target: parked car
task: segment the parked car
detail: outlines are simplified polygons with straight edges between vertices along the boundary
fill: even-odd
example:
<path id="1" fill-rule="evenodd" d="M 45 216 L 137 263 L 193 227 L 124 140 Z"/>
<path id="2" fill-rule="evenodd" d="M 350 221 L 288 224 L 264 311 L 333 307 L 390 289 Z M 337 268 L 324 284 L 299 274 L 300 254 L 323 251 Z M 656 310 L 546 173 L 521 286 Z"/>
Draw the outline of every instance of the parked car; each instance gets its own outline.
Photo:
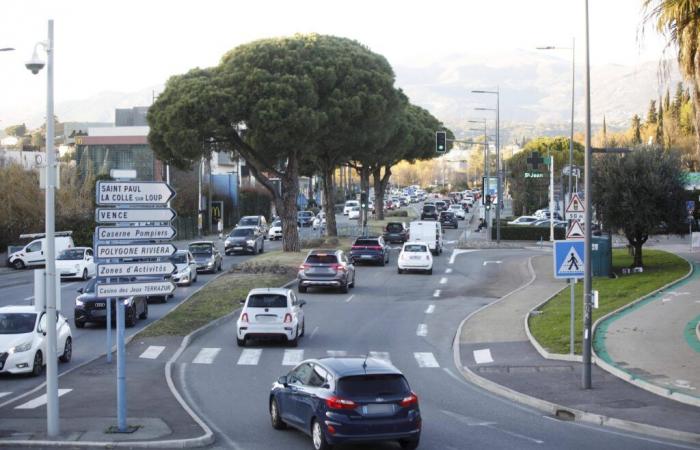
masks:
<path id="1" fill-rule="evenodd" d="M 224 249 L 226 255 L 238 253 L 248 253 L 255 254 L 264 252 L 264 234 L 260 231 L 258 227 L 250 226 L 245 227 L 237 227 L 231 232 L 225 241 Z"/>
<path id="2" fill-rule="evenodd" d="M 304 262 L 300 267 L 298 273 L 298 289 L 300 293 L 306 292 L 308 287 L 334 287 L 339 288 L 342 292 L 347 293 L 349 288 L 355 287 L 355 267 L 342 250 L 311 250 L 307 256 Z"/>
<path id="3" fill-rule="evenodd" d="M 264 216 L 260 215 L 254 216 L 245 216 L 240 219 L 236 227 L 249 227 L 253 226 L 258 227 L 263 236 L 267 233 L 268 227 L 267 222 Z"/>
<path id="4" fill-rule="evenodd" d="M 508 225 L 529 225 L 539 220 L 537 217 L 531 216 L 521 216 L 511 221 L 507 222 Z"/>
<path id="5" fill-rule="evenodd" d="M 43 367 L 48 359 L 46 329 L 47 331 L 47 317 L 45 312 L 38 313 L 34 306 L 5 306 L 0 308 L 0 374 L 6 373 L 15 374 L 30 373 L 34 376 L 42 375 Z M 72 357 L 72 332 L 66 319 L 60 312 L 57 316 L 56 331 L 56 343 L 57 353 L 54 357 L 65 363 L 69 362 Z"/>
<path id="6" fill-rule="evenodd" d="M 425 243 L 421 242 L 406 242 L 403 246 L 398 259 L 398 273 L 401 274 L 408 270 L 420 270 L 432 275 L 433 261 L 431 251 Z"/>
<path id="7" fill-rule="evenodd" d="M 210 241 L 197 241 L 189 244 L 188 249 L 194 258 L 196 263 L 196 272 L 208 272 L 213 273 L 222 270 L 222 256 L 214 242 Z"/>
<path id="8" fill-rule="evenodd" d="M 432 204 L 424 204 L 423 207 L 421 214 L 421 220 L 437 220 L 438 218 L 438 210 L 436 205 Z"/>
<path id="9" fill-rule="evenodd" d="M 383 238 L 381 237 L 358 237 L 355 241 L 351 248 L 350 254 L 350 258 L 353 263 L 356 264 L 360 262 L 373 262 L 378 263 L 383 266 L 389 262 L 389 250 Z"/>
<path id="10" fill-rule="evenodd" d="M 77 328 L 84 328 L 85 324 L 90 323 L 105 323 L 107 316 L 107 304 L 110 305 L 112 321 L 116 321 L 116 305 L 114 299 L 109 299 L 97 298 L 95 293 L 96 279 L 91 279 L 84 288 L 78 289 L 79 296 L 75 299 L 74 318 L 74 323 Z M 136 325 L 138 319 L 147 319 L 148 315 L 148 305 L 146 297 L 134 296 L 119 300 L 125 303 L 125 326 L 132 327 Z M 127 283 L 135 281 L 131 278 L 125 278 L 118 281 Z"/>
<path id="11" fill-rule="evenodd" d="M 458 220 L 455 214 L 449 211 L 441 211 L 440 214 L 439 221 L 442 227 L 451 227 L 457 229 L 459 224 Z"/>
<path id="12" fill-rule="evenodd" d="M 312 227 L 315 216 L 312 211 L 299 211 L 297 214 L 297 225 L 300 227 Z"/>
<path id="13" fill-rule="evenodd" d="M 465 210 L 463 208 L 460 204 L 453 204 L 449 207 L 448 211 L 453 213 L 459 220 L 465 220 L 466 216 Z"/>
<path id="14" fill-rule="evenodd" d="M 7 261 L 7 265 L 18 270 L 33 266 L 41 266 L 45 264 L 46 239 L 44 234 L 40 233 L 35 236 L 43 236 L 30 242 L 21 249 L 10 254 Z M 55 254 L 58 255 L 61 251 L 75 247 L 73 240 L 71 236 L 61 236 L 57 235 L 55 238 Z"/>
<path id="15" fill-rule="evenodd" d="M 56 272 L 63 278 L 78 278 L 85 280 L 95 275 L 96 267 L 92 248 L 86 247 L 75 247 L 63 250 L 57 254 L 56 261 Z"/>
<path id="16" fill-rule="evenodd" d="M 360 207 L 358 206 L 354 206 L 352 207 L 351 207 L 348 213 L 348 219 L 350 219 L 359 220 L 360 214 Z"/>
<path id="17" fill-rule="evenodd" d="M 349 215 L 350 210 L 355 207 L 359 207 L 360 206 L 359 201 L 355 200 L 350 200 L 346 201 L 344 206 L 343 213 L 345 215 Z"/>
<path id="18" fill-rule="evenodd" d="M 282 223 L 281 219 L 275 219 L 272 223 L 269 229 L 268 234 L 268 240 L 275 240 L 282 239 Z"/>
<path id="19" fill-rule="evenodd" d="M 402 373 L 389 362 L 371 357 L 332 357 L 306 360 L 273 383 L 268 400 L 272 428 L 281 429 L 291 426 L 311 436 L 314 450 L 327 450 L 337 444 L 373 441 L 397 441 L 403 449 L 416 449 L 419 445 L 422 423 L 418 398 Z"/>
<path id="20" fill-rule="evenodd" d="M 393 243 L 395 242 L 399 243 L 403 243 L 407 241 L 409 236 L 407 224 L 403 222 L 389 222 L 386 226 L 383 235 L 385 241 Z"/>
<path id="21" fill-rule="evenodd" d="M 256 338 L 277 338 L 282 339 L 292 347 L 296 347 L 299 339 L 304 335 L 305 328 L 304 313 L 302 308 L 307 302 L 297 299 L 293 290 L 281 288 L 256 288 L 249 292 L 246 299 L 242 301 L 243 307 L 236 325 L 237 341 L 237 346 L 245 346 L 247 340 Z"/>
<path id="22" fill-rule="evenodd" d="M 544 219 L 542 220 L 538 220 L 534 222 L 531 223 L 530 226 L 539 227 L 549 227 L 550 225 L 550 219 Z M 568 221 L 558 220 L 554 219 L 554 227 L 557 228 L 567 228 L 568 226 Z"/>

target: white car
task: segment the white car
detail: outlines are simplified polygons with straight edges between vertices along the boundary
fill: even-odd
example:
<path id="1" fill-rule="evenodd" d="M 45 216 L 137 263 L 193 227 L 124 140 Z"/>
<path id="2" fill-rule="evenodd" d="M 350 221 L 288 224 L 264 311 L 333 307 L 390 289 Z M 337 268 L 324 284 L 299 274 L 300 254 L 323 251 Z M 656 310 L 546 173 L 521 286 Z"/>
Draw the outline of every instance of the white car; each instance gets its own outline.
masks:
<path id="1" fill-rule="evenodd" d="M 34 376 L 40 376 L 47 361 L 47 338 L 45 334 L 47 317 L 45 312 L 37 312 L 34 306 L 6 306 L 0 308 L 0 373 L 9 373 L 13 374 L 30 373 Z M 57 332 L 57 356 L 61 362 L 70 362 L 72 355 L 72 332 L 64 316 L 59 313 L 56 326 Z"/>
<path id="2" fill-rule="evenodd" d="M 277 337 L 282 339 L 290 345 L 296 347 L 300 337 L 304 335 L 305 328 L 304 313 L 302 308 L 306 302 L 297 298 L 293 290 L 281 288 L 257 288 L 250 291 L 245 301 L 242 301 L 243 307 L 236 324 L 237 346 L 245 346 L 247 339 L 254 338 L 272 338 Z"/>
<path id="3" fill-rule="evenodd" d="M 359 201 L 355 200 L 349 200 L 345 202 L 345 205 L 343 210 L 343 214 L 345 215 L 349 215 L 350 210 L 355 207 L 359 207 Z"/>
<path id="4" fill-rule="evenodd" d="M 320 228 L 325 228 L 326 226 L 326 219 L 325 212 L 321 211 L 317 215 L 314 219 L 313 224 L 312 222 L 312 227 L 314 230 L 318 230 Z"/>
<path id="5" fill-rule="evenodd" d="M 507 222 L 508 225 L 529 225 L 541 219 L 537 218 L 539 217 L 531 216 L 521 216 L 511 221 Z"/>
<path id="6" fill-rule="evenodd" d="M 466 214 L 463 208 L 460 204 L 453 204 L 449 207 L 448 211 L 454 213 L 456 217 L 460 220 L 465 220 L 466 216 Z"/>
<path id="7" fill-rule="evenodd" d="M 66 249 L 60 252 L 56 258 L 56 271 L 63 278 L 80 278 L 84 281 L 95 275 L 96 267 L 92 248 L 86 247 L 74 247 L 76 248 Z"/>
<path id="8" fill-rule="evenodd" d="M 8 260 L 8 265 L 18 270 L 23 269 L 27 267 L 45 265 L 46 238 L 42 232 L 33 236 L 42 236 L 26 245 L 20 250 L 9 255 Z M 59 254 L 62 250 L 75 247 L 73 240 L 70 236 L 62 236 L 56 236 L 54 244 L 55 248 L 55 254 Z"/>
<path id="9" fill-rule="evenodd" d="M 359 206 L 355 206 L 351 208 L 348 213 L 348 219 L 353 219 L 358 220 L 360 216 L 360 208 Z"/>
<path id="10" fill-rule="evenodd" d="M 275 219 L 272 223 L 269 229 L 268 234 L 268 239 L 271 240 L 275 240 L 282 239 L 282 223 L 280 219 Z"/>
<path id="11" fill-rule="evenodd" d="M 422 242 L 406 242 L 403 246 L 398 259 L 398 273 L 401 274 L 407 270 L 420 270 L 432 275 L 433 261 L 432 254 L 428 246 Z"/>
<path id="12" fill-rule="evenodd" d="M 196 271 L 197 264 L 195 259 L 189 251 L 185 250 L 178 250 L 170 259 L 172 263 L 176 266 L 176 272 L 172 274 L 171 280 L 177 285 L 184 285 L 189 286 L 197 281 L 197 269 Z"/>

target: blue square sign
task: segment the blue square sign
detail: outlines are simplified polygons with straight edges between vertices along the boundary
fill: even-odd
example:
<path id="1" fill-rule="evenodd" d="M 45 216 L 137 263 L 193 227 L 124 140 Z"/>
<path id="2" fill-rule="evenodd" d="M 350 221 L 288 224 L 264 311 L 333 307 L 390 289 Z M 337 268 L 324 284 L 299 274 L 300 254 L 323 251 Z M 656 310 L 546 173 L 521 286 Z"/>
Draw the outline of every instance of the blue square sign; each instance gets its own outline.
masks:
<path id="1" fill-rule="evenodd" d="M 554 265 L 554 277 L 559 279 L 584 278 L 584 240 L 564 240 L 554 242 L 554 253 L 553 257 Z"/>

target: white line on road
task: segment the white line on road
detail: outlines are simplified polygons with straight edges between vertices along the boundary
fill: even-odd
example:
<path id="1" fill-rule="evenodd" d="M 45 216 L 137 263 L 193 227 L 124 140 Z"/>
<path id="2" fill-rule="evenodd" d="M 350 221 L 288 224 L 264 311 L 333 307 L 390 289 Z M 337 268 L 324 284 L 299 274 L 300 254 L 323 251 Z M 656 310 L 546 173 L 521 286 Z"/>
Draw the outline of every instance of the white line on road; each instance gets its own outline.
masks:
<path id="1" fill-rule="evenodd" d="M 451 268 L 447 268 L 445 271 L 446 274 L 448 274 L 452 273 L 453 269 Z"/>
<path id="2" fill-rule="evenodd" d="M 494 361 L 491 354 L 490 349 L 486 349 L 474 350 L 473 353 L 474 359 L 477 364 L 483 364 L 490 363 Z"/>
<path id="3" fill-rule="evenodd" d="M 146 359 L 156 359 L 162 352 L 165 348 L 165 346 L 150 346 L 138 357 Z"/>
<path id="4" fill-rule="evenodd" d="M 192 364 L 212 364 L 214 360 L 218 354 L 221 350 L 221 348 L 202 348 L 194 359 Z M 238 364 L 241 364 L 240 359 Z M 257 359 L 255 363 L 257 365 Z"/>
<path id="5" fill-rule="evenodd" d="M 63 284 L 62 283 L 61 288 L 67 288 L 72 286 L 76 284 L 78 282 L 70 282 L 72 283 Z"/>
<path id="6" fill-rule="evenodd" d="M 0 398 L 10 395 L 13 392 L 0 392 Z"/>
<path id="7" fill-rule="evenodd" d="M 295 366 L 303 360 L 304 350 L 302 349 L 288 349 L 284 351 L 282 366 Z"/>
<path id="8" fill-rule="evenodd" d="M 432 353 L 428 352 L 414 352 L 414 356 L 420 368 L 436 368 L 440 367 L 436 359 Z"/>
<path id="9" fill-rule="evenodd" d="M 354 294 L 352 295 L 345 300 L 345 302 L 349 302 L 348 303 L 353 299 L 355 295 Z"/>
<path id="10" fill-rule="evenodd" d="M 545 442 L 544 441 L 533 438 L 517 433 L 507 430 L 500 428 L 494 425 L 486 425 L 487 428 L 490 428 L 521 439 L 536 443 L 537 444 L 542 444 Z"/>
<path id="11" fill-rule="evenodd" d="M 454 249 L 450 257 L 449 263 L 450 265 L 454 264 L 456 256 L 460 255 L 458 254 L 469 253 L 477 250 L 475 250 L 474 250 Z"/>
<path id="12" fill-rule="evenodd" d="M 485 261 L 483 262 L 483 266 L 485 266 L 489 264 L 500 264 L 503 262 L 499 260 L 500 261 Z"/>
<path id="13" fill-rule="evenodd" d="M 440 297 L 441 291 L 441 290 L 437 289 L 439 290 L 435 290 L 434 294 L 433 292 L 433 297 L 437 298 Z"/>
<path id="14" fill-rule="evenodd" d="M 427 336 L 428 332 L 427 325 L 425 324 L 419 324 L 417 329 L 416 334 L 418 336 Z"/>
<path id="15" fill-rule="evenodd" d="M 495 422 L 489 422 L 481 420 L 477 418 L 471 417 L 450 411 L 446 410 L 439 410 L 444 414 L 452 418 L 465 425 L 470 426 L 484 426 L 495 425 Z"/>
<path id="16" fill-rule="evenodd" d="M 370 351 L 369 354 L 370 357 L 384 361 L 391 363 L 389 352 Z"/>
<path id="17" fill-rule="evenodd" d="M 317 332 L 318 332 L 319 328 L 317 325 L 312 332 L 309 338 L 309 339 L 313 339 L 313 338 Z"/>
<path id="18" fill-rule="evenodd" d="M 447 277 L 442 277 L 439 282 L 441 284 L 446 284 L 448 280 Z"/>
<path id="19" fill-rule="evenodd" d="M 426 314 L 431 314 L 433 313 L 435 309 L 435 305 L 433 304 L 431 304 L 426 308 L 425 313 Z"/>
<path id="20" fill-rule="evenodd" d="M 47 403 L 47 398 L 46 394 L 44 394 L 23 404 L 14 408 L 17 409 L 33 409 L 43 405 Z M 72 389 L 58 389 L 58 396 L 60 397 L 72 391 Z"/>
<path id="21" fill-rule="evenodd" d="M 31 296 L 24 298 L 24 301 L 30 301 L 34 299 L 34 296 Z"/>
<path id="22" fill-rule="evenodd" d="M 262 349 L 246 349 L 242 351 L 242 352 L 237 363 L 239 365 L 257 365 L 262 353 Z"/>
<path id="23" fill-rule="evenodd" d="M 341 350 L 342 351 L 333 350 L 330 350 L 326 351 L 327 355 L 331 357 L 343 357 L 347 355 L 347 351 Z"/>

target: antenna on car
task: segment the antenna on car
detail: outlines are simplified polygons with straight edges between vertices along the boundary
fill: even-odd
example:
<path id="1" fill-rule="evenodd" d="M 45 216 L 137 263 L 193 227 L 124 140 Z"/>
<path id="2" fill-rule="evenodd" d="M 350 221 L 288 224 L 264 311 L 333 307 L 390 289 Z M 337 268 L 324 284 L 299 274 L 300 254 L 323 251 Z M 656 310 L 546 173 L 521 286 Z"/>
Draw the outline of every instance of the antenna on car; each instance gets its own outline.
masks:
<path id="1" fill-rule="evenodd" d="M 366 362 L 369 355 L 367 354 L 366 353 L 362 366 L 365 371 L 366 371 L 367 366 Z"/>

